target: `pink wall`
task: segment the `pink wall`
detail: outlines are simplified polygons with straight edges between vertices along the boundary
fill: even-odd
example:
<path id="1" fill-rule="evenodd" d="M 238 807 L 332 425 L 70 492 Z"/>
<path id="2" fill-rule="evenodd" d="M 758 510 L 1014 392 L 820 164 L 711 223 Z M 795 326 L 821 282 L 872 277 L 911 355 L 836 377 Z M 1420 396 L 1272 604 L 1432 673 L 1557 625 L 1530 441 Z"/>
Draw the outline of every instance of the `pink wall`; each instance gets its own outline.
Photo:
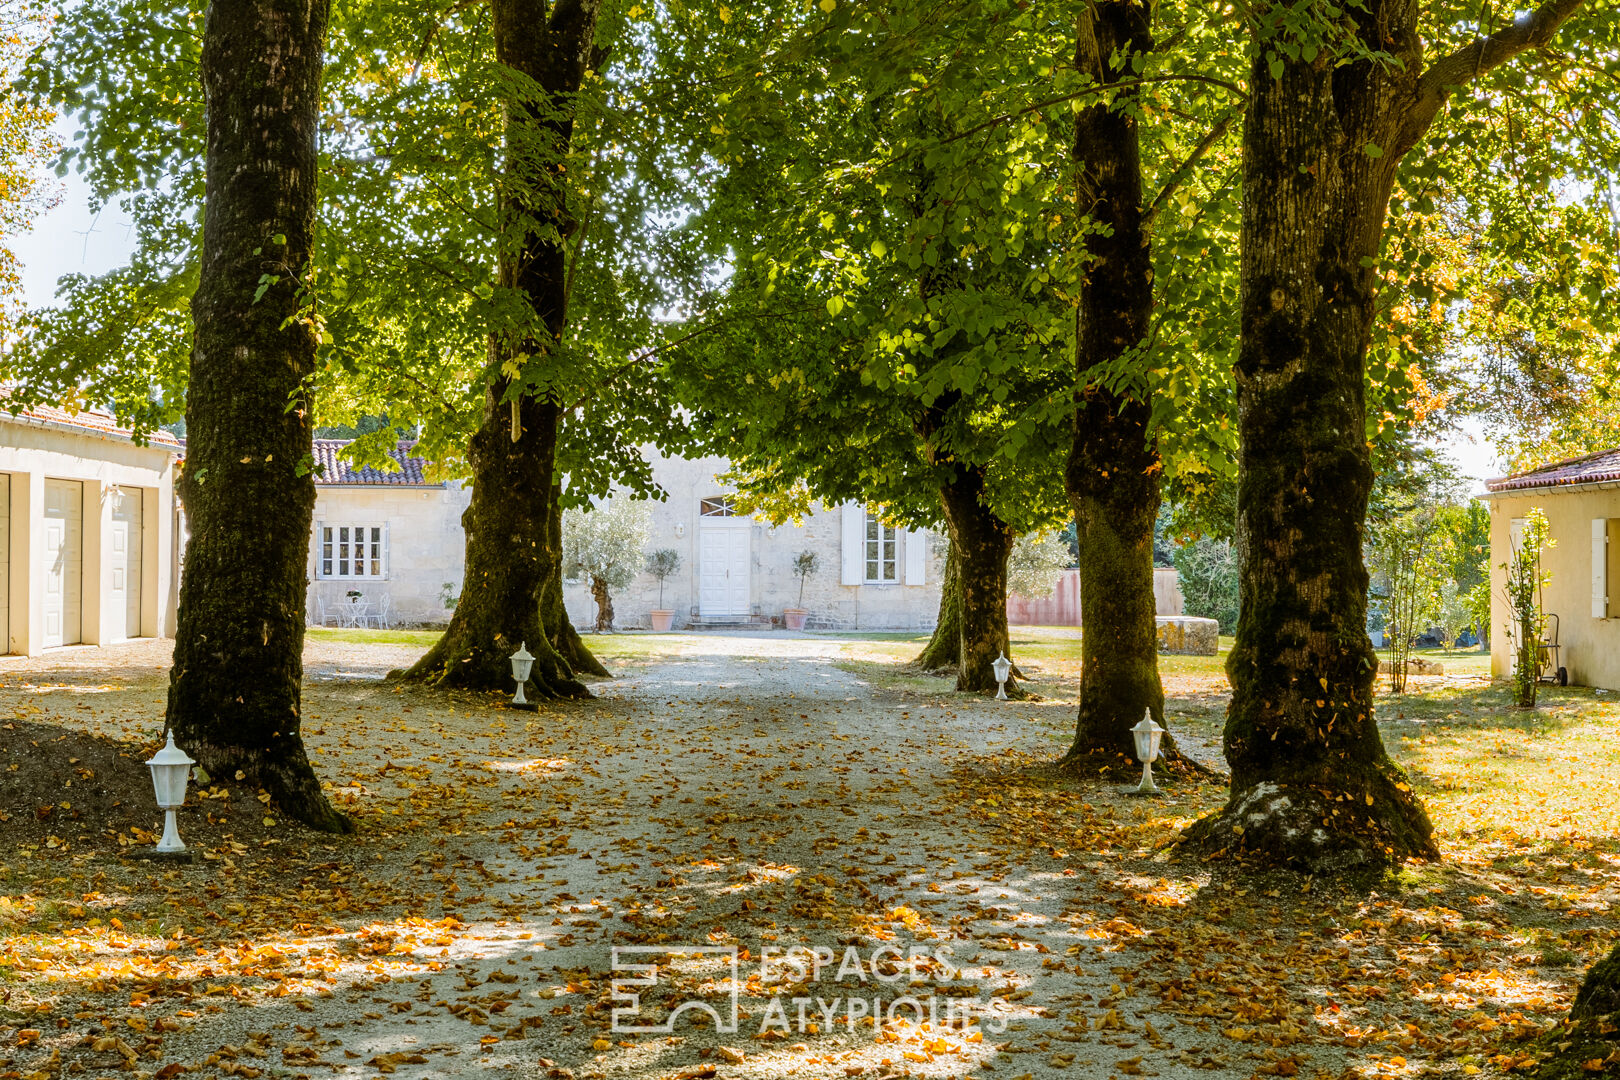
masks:
<path id="1" fill-rule="evenodd" d="M 1013 625 L 1081 626 L 1079 569 L 1065 569 L 1061 573 L 1055 588 L 1048 597 L 1035 599 L 1010 594 L 1007 603 L 1008 622 Z M 1181 615 L 1183 609 L 1176 571 L 1172 569 L 1155 569 L 1155 594 L 1157 614 L 1161 616 Z"/>

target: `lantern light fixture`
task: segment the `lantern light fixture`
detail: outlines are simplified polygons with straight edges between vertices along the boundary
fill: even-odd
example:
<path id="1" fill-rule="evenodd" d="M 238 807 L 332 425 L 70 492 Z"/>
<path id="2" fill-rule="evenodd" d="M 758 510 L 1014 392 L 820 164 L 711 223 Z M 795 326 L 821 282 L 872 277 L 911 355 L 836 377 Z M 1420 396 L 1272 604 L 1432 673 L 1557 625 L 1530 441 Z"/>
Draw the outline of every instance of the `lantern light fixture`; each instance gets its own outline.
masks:
<path id="1" fill-rule="evenodd" d="M 526 650 L 526 642 L 520 643 L 520 649 L 509 658 L 511 663 L 513 676 L 516 682 L 516 693 L 512 703 L 514 708 L 529 711 L 537 711 L 537 706 L 527 700 L 524 692 L 526 683 L 529 679 L 535 658 Z"/>
<path id="2" fill-rule="evenodd" d="M 1134 739 L 1136 754 L 1143 765 L 1143 772 L 1140 784 L 1134 789 L 1130 789 L 1130 794 L 1147 795 L 1162 794 L 1161 790 L 1154 783 L 1151 770 L 1152 762 L 1158 758 L 1161 740 L 1166 730 L 1155 722 L 1149 709 L 1142 720 L 1131 729 Z"/>
<path id="3" fill-rule="evenodd" d="M 993 672 L 998 684 L 998 690 L 996 696 L 996 700 L 1007 700 L 1005 689 L 1010 673 L 1012 665 L 1010 660 L 1001 652 L 992 664 Z"/>
<path id="4" fill-rule="evenodd" d="M 171 854 L 184 852 L 186 848 L 178 833 L 176 812 L 184 803 L 187 786 L 195 761 L 175 745 L 172 729 L 167 732 L 166 745 L 146 762 L 151 772 L 157 804 L 165 813 L 163 834 L 156 848 L 158 853 Z"/>

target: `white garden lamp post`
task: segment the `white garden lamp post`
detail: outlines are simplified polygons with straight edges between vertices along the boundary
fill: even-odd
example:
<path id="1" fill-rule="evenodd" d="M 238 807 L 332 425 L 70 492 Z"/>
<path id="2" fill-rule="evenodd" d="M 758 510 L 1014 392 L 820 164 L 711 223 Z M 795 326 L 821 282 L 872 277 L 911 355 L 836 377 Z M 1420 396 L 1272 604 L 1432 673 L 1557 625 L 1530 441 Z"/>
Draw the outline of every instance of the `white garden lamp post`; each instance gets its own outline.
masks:
<path id="1" fill-rule="evenodd" d="M 165 811 L 164 831 L 155 851 L 162 853 L 178 853 L 187 850 L 178 833 L 176 811 L 183 805 L 192 765 L 196 762 L 175 745 L 172 730 L 168 733 L 166 745 L 147 761 L 151 772 L 158 806 Z"/>
<path id="2" fill-rule="evenodd" d="M 1157 759 L 1161 740 L 1166 730 L 1152 720 L 1151 710 L 1148 710 L 1143 719 L 1131 729 L 1133 735 L 1137 757 L 1143 764 L 1143 772 L 1141 781 L 1138 787 L 1130 790 L 1132 794 L 1150 795 L 1162 793 L 1154 783 L 1151 771 L 1152 762 Z"/>
<path id="3" fill-rule="evenodd" d="M 536 707 L 527 701 L 524 691 L 525 685 L 529 678 L 535 658 L 526 650 L 526 642 L 520 644 L 520 649 L 509 658 L 512 666 L 513 676 L 517 684 L 515 697 L 513 701 L 514 707 L 532 710 Z"/>
<path id="4" fill-rule="evenodd" d="M 997 658 L 992 664 L 993 672 L 998 684 L 997 700 L 1008 700 L 1005 691 L 1005 685 L 1009 677 L 1012 665 L 1009 659 L 1005 657 L 1004 653 L 999 653 Z"/>

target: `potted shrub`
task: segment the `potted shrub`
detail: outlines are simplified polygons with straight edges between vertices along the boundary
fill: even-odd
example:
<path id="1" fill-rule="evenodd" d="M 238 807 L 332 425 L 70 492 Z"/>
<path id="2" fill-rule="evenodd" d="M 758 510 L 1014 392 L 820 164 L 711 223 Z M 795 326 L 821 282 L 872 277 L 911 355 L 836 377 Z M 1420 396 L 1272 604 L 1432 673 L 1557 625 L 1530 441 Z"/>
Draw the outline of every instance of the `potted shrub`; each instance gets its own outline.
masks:
<path id="1" fill-rule="evenodd" d="M 649 552 L 646 570 L 658 579 L 660 592 L 658 607 L 649 613 L 652 630 L 656 632 L 666 632 L 671 629 L 674 615 L 673 610 L 665 609 L 663 604 L 665 579 L 679 570 L 681 561 L 679 553 L 674 549 L 665 548 Z"/>
<path id="2" fill-rule="evenodd" d="M 815 574 L 818 568 L 818 556 L 815 551 L 807 549 L 795 556 L 792 566 L 793 573 L 799 578 L 798 606 L 784 608 L 784 624 L 788 630 L 800 630 L 804 628 L 808 612 L 803 607 L 803 591 L 807 579 Z"/>

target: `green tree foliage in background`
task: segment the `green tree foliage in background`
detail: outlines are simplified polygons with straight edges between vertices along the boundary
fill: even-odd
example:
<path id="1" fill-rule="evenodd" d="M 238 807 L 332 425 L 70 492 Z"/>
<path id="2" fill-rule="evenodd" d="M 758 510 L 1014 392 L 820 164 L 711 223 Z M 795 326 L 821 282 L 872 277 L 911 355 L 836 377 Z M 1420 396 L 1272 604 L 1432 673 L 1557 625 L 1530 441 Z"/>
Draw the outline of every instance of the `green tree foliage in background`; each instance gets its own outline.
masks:
<path id="1" fill-rule="evenodd" d="M 1235 629 L 1241 608 L 1239 584 L 1239 561 L 1229 540 L 1199 539 L 1182 545 L 1176 549 L 1174 559 L 1185 614 L 1217 620 L 1221 634 L 1230 634 Z"/>
<path id="2" fill-rule="evenodd" d="M 1046 598 L 1052 594 L 1063 570 L 1068 564 L 1069 549 L 1055 532 L 1045 531 L 1022 535 L 1016 539 L 1008 559 L 1007 584 L 1009 593 L 1032 599 Z"/>

